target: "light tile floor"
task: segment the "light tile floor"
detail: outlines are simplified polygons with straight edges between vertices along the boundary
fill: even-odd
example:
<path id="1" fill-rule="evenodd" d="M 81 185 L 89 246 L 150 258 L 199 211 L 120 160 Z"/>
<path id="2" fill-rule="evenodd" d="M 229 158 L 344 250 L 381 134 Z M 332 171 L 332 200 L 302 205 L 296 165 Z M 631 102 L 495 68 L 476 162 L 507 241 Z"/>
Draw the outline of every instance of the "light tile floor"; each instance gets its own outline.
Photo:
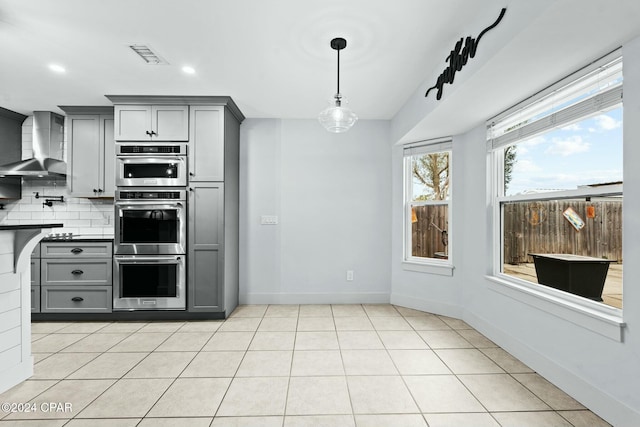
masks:
<path id="1" fill-rule="evenodd" d="M 41 322 L 32 324 L 33 353 L 36 361 L 34 377 L 1 395 L 0 402 L 20 404 L 21 412 L 0 412 L 0 427 L 18 426 L 121 427 L 239 426 L 273 427 L 330 426 L 386 427 L 505 426 L 558 426 L 593 427 L 609 425 L 461 320 L 389 305 L 242 305 L 225 321 L 161 322 Z"/>

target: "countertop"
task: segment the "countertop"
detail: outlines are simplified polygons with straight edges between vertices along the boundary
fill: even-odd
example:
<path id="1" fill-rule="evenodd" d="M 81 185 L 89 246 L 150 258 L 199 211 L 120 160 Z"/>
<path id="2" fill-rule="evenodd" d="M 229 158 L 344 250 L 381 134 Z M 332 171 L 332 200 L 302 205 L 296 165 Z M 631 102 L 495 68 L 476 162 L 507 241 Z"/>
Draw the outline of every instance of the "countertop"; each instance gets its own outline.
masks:
<path id="1" fill-rule="evenodd" d="M 59 243 L 72 242 L 76 242 L 80 241 L 85 242 L 95 242 L 114 241 L 114 234 L 75 234 L 70 237 L 45 236 L 42 240 L 42 242 L 54 242 Z"/>
<path id="2" fill-rule="evenodd" d="M 33 229 L 56 228 L 62 228 L 64 225 L 61 223 L 51 223 L 47 224 L 32 224 L 10 225 L 0 225 L 0 231 L 7 230 L 24 230 Z"/>

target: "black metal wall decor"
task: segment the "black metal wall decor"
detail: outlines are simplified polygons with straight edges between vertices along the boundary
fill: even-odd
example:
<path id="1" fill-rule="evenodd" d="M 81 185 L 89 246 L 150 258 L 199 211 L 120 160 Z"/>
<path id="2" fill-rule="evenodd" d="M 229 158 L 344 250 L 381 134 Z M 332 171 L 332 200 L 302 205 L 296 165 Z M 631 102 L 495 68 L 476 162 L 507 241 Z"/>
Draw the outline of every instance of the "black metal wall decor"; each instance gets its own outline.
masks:
<path id="1" fill-rule="evenodd" d="M 494 28 L 500 23 L 506 12 L 506 8 L 502 8 L 498 18 L 494 23 L 483 30 L 476 39 L 469 36 L 465 39 L 461 38 L 455 45 L 449 56 L 444 60 L 449 64 L 439 76 L 435 85 L 429 88 L 425 94 L 426 98 L 431 90 L 437 89 L 436 99 L 440 100 L 442 96 L 443 86 L 447 83 L 453 83 L 456 72 L 461 70 L 464 65 L 468 62 L 469 58 L 474 58 L 479 42 L 483 35 L 490 30 Z"/>

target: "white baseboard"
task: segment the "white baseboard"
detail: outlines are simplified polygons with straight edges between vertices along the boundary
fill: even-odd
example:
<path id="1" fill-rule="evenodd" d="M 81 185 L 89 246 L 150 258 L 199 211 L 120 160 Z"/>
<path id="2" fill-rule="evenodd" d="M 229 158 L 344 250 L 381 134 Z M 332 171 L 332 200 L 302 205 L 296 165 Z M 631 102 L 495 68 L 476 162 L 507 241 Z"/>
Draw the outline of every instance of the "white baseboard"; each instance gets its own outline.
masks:
<path id="1" fill-rule="evenodd" d="M 458 306 L 444 303 L 436 301 L 432 301 L 396 293 L 392 293 L 390 296 L 390 303 L 396 305 L 426 312 L 456 318 L 462 318 L 463 310 Z"/>
<path id="2" fill-rule="evenodd" d="M 13 387 L 29 378 L 33 375 L 33 369 L 34 361 L 32 355 L 25 360 L 16 365 L 13 365 L 7 370 L 0 372 L 0 393 L 3 393 Z"/>
<path id="3" fill-rule="evenodd" d="M 602 418 L 611 424 L 620 427 L 640 426 L 640 412 L 636 409 L 632 408 L 584 380 L 580 377 L 549 359 L 522 342 L 505 333 L 494 325 L 475 315 L 467 312 L 463 318 L 466 322 L 524 363 Z"/>
<path id="4" fill-rule="evenodd" d="M 342 293 L 338 294 L 334 293 L 255 293 L 240 295 L 240 304 L 358 304 L 362 303 L 375 304 L 384 304 L 389 303 L 389 294 L 384 292 L 376 293 Z"/>

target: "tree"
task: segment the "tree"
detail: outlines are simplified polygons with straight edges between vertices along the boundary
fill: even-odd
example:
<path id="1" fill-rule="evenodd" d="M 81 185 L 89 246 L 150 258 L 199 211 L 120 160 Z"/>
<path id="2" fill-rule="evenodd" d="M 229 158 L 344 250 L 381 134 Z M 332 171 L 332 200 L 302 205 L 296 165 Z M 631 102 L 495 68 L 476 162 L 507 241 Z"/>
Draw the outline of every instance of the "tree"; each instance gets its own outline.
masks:
<path id="1" fill-rule="evenodd" d="M 515 144 L 505 148 L 504 153 L 504 189 L 506 194 L 508 186 L 511 181 L 512 177 L 513 168 L 516 162 L 516 158 L 517 152 Z"/>
<path id="2" fill-rule="evenodd" d="M 415 199 L 420 200 L 445 200 L 448 195 L 448 191 L 450 182 L 449 175 L 449 152 L 440 152 L 436 153 L 426 154 L 419 157 L 414 157 L 412 164 L 412 170 L 414 178 L 426 188 L 426 192 Z M 504 179 L 505 193 L 512 178 L 513 169 L 517 159 L 517 149 L 514 144 L 505 148 L 504 153 Z"/>
<path id="3" fill-rule="evenodd" d="M 414 159 L 412 163 L 412 171 L 414 176 L 420 183 L 426 187 L 428 193 L 422 195 L 417 199 L 426 200 L 445 200 L 448 195 L 449 181 L 449 152 L 440 152 L 423 155 Z"/>

